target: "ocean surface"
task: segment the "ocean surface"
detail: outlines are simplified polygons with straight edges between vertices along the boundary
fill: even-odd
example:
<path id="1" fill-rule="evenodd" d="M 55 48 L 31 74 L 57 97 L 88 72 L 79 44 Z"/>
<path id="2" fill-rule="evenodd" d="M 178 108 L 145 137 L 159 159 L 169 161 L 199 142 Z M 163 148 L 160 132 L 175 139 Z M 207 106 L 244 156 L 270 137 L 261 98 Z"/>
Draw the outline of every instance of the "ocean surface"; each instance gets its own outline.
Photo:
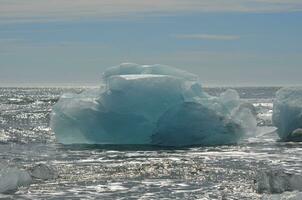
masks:
<path id="1" fill-rule="evenodd" d="M 293 173 L 301 173 L 302 159 L 302 144 L 279 142 L 271 122 L 273 100 L 275 93 L 279 88 L 265 87 L 249 87 L 245 88 L 235 88 L 243 99 L 254 104 L 256 106 L 259 129 L 255 135 L 244 140 L 238 145 L 211 147 L 163 148 L 150 146 L 88 145 L 63 145 L 57 143 L 54 134 L 49 126 L 51 108 L 58 100 L 61 94 L 68 92 L 80 93 L 83 89 L 77 88 L 0 88 L 0 162 L 10 166 L 16 166 L 22 169 L 28 169 L 35 165 L 43 163 L 56 169 L 59 175 L 57 179 L 45 181 L 37 181 L 28 187 L 21 188 L 13 195 L 0 195 L 0 199 L 260 199 L 264 196 L 256 193 L 254 183 L 257 172 L 277 167 Z M 218 95 L 227 88 L 205 88 L 207 92 L 213 95 Z"/>

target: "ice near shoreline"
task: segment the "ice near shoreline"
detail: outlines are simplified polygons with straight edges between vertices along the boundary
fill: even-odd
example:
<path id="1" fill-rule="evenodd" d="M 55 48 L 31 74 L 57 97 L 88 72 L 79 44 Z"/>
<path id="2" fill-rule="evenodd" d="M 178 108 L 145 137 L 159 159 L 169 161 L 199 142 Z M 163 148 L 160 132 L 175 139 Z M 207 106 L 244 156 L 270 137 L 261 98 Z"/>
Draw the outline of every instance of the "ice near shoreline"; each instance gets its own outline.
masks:
<path id="1" fill-rule="evenodd" d="M 287 141 L 302 141 L 302 88 L 295 87 L 293 88 L 282 88 L 276 93 L 276 97 L 274 101 L 273 116 L 273 124 L 278 128 L 277 132 L 281 139 Z"/>
<path id="2" fill-rule="evenodd" d="M 107 69 L 103 74 L 102 80 L 105 86 L 104 88 L 88 90 L 78 94 L 64 94 L 53 108 L 51 120 L 51 126 L 55 133 L 58 141 L 65 144 L 79 143 L 100 144 L 148 144 L 168 146 L 205 145 L 217 145 L 238 143 L 239 139 L 255 131 L 256 122 L 251 105 L 241 100 L 236 90 L 228 90 L 217 97 L 211 96 L 204 92 L 197 76 L 193 74 L 168 66 L 158 65 L 142 65 L 127 63 Z"/>

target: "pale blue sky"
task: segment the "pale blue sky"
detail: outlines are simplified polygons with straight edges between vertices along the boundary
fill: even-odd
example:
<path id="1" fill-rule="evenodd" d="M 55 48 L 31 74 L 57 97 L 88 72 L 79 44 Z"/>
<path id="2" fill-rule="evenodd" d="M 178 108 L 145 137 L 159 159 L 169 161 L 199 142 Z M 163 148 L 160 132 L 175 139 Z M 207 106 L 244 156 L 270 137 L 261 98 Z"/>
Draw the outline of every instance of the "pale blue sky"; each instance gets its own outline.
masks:
<path id="1" fill-rule="evenodd" d="M 15 85 L 95 85 L 99 83 L 101 73 L 105 68 L 124 62 L 133 62 L 141 64 L 150 64 L 161 63 L 181 68 L 199 75 L 204 85 L 208 86 L 217 85 L 302 85 L 302 0 L 296 0 L 193 0 L 156 0 L 152 1 L 130 0 L 119 1 L 115 0 L 90 1 L 78 0 L 0 0 L 0 86 Z"/>

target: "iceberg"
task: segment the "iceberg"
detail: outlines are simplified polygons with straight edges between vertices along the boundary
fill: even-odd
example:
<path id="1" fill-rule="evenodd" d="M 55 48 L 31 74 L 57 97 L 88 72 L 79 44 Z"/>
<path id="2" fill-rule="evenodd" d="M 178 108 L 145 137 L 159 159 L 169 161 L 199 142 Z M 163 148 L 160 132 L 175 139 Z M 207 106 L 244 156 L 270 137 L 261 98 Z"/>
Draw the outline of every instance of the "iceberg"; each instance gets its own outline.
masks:
<path id="1" fill-rule="evenodd" d="M 252 105 L 241 100 L 236 90 L 227 90 L 219 96 L 212 96 L 203 91 L 198 76 L 179 69 L 163 65 L 141 65 L 129 63 L 125 63 L 106 70 L 102 76 L 103 88 L 87 90 L 79 94 L 64 94 L 53 107 L 51 117 L 51 126 L 59 142 L 65 144 L 83 143 L 92 144 L 146 144 L 166 146 L 212 145 L 235 144 L 243 137 L 254 131 L 256 127 L 256 121 Z"/>
<path id="2" fill-rule="evenodd" d="M 282 88 L 276 93 L 276 97 L 274 101 L 273 112 L 273 123 L 277 128 L 277 132 L 281 139 L 287 141 L 302 141 L 302 88 L 296 88 Z"/>

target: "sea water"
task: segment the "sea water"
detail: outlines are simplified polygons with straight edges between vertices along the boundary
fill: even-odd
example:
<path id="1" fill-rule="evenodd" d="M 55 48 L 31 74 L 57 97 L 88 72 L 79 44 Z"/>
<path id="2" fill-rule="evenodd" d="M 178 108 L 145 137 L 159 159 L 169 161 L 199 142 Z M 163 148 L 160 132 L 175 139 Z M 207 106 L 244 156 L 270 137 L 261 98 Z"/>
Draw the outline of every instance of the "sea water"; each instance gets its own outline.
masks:
<path id="1" fill-rule="evenodd" d="M 54 168 L 58 174 L 57 178 L 49 180 L 37 180 L 27 187 L 21 187 L 16 193 L 7 195 L 1 194 L 0 198 L 9 199 L 127 199 L 243 199 L 260 199 L 268 196 L 257 193 L 255 187 L 255 179 L 258 172 L 276 168 L 292 173 L 301 173 L 302 159 L 302 143 L 278 142 L 279 137 L 273 130 L 271 119 L 274 94 L 280 88 L 260 87 L 248 87 L 246 88 L 235 88 L 241 97 L 255 106 L 257 113 L 257 122 L 262 131 L 236 145 L 216 146 L 205 147 L 197 146 L 182 148 L 168 148 L 145 145 L 63 145 L 56 142 L 55 136 L 49 125 L 52 106 L 57 102 L 62 93 L 80 93 L 83 88 L 0 88 L 0 163 L 9 166 L 27 170 L 38 164 L 45 164 Z M 218 95 L 228 88 L 204 88 L 210 95 Z"/>

